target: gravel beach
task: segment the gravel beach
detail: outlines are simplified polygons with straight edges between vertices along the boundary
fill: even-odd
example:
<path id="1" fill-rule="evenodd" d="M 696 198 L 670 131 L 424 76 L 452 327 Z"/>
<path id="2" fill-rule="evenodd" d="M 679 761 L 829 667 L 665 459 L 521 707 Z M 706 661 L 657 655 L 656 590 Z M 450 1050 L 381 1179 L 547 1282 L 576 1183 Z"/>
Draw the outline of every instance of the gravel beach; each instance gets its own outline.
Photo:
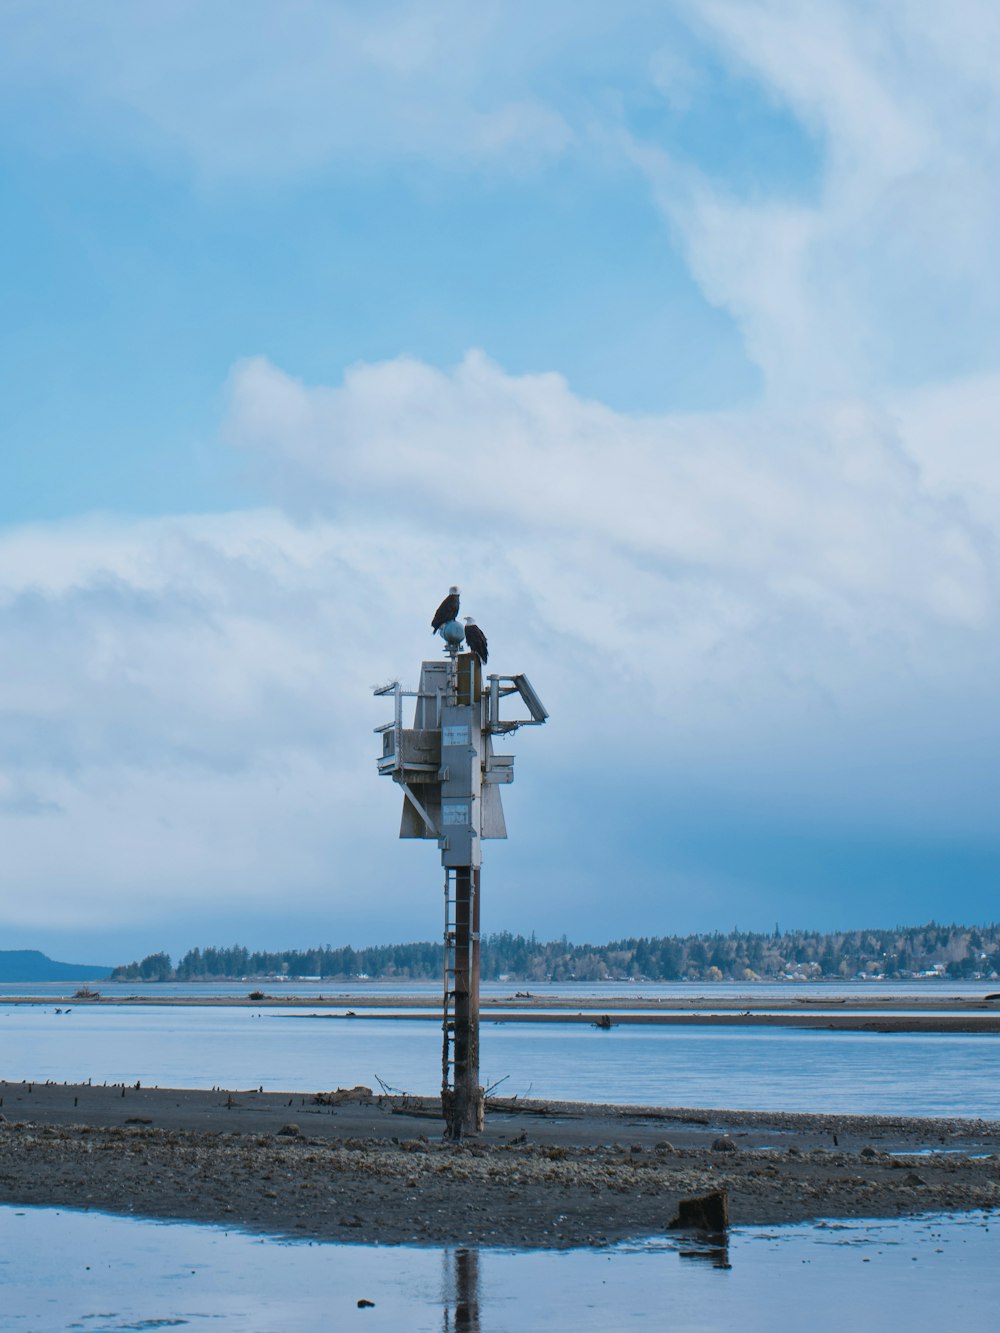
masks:
<path id="1" fill-rule="evenodd" d="M 377 1097 L 364 1088 L 312 1094 L 226 1090 L 205 1091 L 0 1082 L 0 1203 L 86 1208 L 145 1217 L 217 1223 L 266 1232 L 344 1241 L 546 1247 L 601 1244 L 665 1231 L 681 1199 L 725 1188 L 733 1224 L 780 1223 L 822 1217 L 885 1217 L 930 1211 L 986 1209 L 1000 1206 L 1000 1122 L 841 1116 L 503 1101 L 491 1105 L 485 1133 L 458 1146 L 445 1144 L 435 1099 Z"/>

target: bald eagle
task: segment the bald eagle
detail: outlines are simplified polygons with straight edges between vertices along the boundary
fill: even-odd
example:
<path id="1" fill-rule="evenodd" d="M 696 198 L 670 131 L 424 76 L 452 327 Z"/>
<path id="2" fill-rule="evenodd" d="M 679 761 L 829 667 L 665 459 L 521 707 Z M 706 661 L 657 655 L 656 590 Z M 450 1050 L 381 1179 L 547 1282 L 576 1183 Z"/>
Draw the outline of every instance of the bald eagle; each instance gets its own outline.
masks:
<path id="1" fill-rule="evenodd" d="M 488 662 L 488 647 L 486 637 L 472 616 L 465 616 L 465 639 L 470 650 L 477 655 L 484 666 Z"/>
<path id="2" fill-rule="evenodd" d="M 450 587 L 448 596 L 441 602 L 434 615 L 432 622 L 432 632 L 437 632 L 441 626 L 456 619 L 460 608 L 460 588 L 454 585 Z"/>

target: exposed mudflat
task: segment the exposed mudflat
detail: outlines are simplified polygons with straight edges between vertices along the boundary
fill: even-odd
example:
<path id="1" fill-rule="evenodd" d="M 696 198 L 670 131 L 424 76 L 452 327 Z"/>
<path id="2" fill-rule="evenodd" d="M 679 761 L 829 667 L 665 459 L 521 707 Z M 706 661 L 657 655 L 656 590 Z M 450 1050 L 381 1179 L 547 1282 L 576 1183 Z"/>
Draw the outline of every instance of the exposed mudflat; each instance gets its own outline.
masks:
<path id="1" fill-rule="evenodd" d="M 267 1232 L 379 1243 L 462 1243 L 541 1247 L 599 1244 L 664 1231 L 681 1199 L 725 1187 L 734 1224 L 774 1223 L 822 1217 L 886 1217 L 922 1212 L 1000 1207 L 1000 1122 L 908 1119 L 499 1101 L 490 1108 L 486 1132 L 460 1146 L 444 1144 L 435 1100 L 374 1098 L 366 1091 L 300 1094 L 0 1083 L 0 1202 L 90 1208 L 127 1214 L 229 1224 Z"/>

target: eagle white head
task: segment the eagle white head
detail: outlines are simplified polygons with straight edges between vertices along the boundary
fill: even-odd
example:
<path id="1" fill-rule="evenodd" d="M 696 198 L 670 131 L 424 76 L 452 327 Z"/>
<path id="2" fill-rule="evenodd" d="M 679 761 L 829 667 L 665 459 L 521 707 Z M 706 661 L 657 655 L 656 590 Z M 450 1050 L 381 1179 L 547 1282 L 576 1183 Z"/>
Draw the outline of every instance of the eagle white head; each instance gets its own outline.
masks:
<path id="1" fill-rule="evenodd" d="M 477 623 L 473 616 L 466 616 L 463 618 L 466 625 L 474 625 Z"/>
<path id="2" fill-rule="evenodd" d="M 460 589 L 458 585 L 453 585 L 449 587 L 449 595 L 456 595 L 460 593 Z"/>

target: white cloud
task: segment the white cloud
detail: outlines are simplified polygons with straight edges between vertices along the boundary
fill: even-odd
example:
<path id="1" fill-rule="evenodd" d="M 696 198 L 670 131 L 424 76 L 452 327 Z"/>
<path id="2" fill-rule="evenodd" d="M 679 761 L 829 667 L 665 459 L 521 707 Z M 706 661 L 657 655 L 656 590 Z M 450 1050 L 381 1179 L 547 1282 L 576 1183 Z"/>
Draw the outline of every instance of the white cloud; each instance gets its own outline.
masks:
<path id="1" fill-rule="evenodd" d="M 369 685 L 388 672 L 379 652 L 357 652 L 373 639 L 369 605 L 387 605 L 362 550 L 331 529 L 303 534 L 273 513 L 112 524 L 65 524 L 16 530 L 0 541 L 0 616 L 7 665 L 0 687 L 0 822 L 4 829 L 7 921 L 104 925 L 166 916 L 169 910 L 248 910 L 285 892 L 299 893 L 303 907 L 334 881 L 344 893 L 352 883 L 339 851 L 346 830 L 370 827 L 372 794 L 358 784 L 359 772 L 371 773 L 373 745 L 364 710 L 376 721 Z"/>
<path id="2" fill-rule="evenodd" d="M 992 255 L 1000 198 L 1000 98 L 994 72 L 1000 52 L 1000 22 L 990 0 L 955 0 L 945 20 L 922 0 L 813 4 L 799 0 L 678 0 L 664 7 L 554 3 L 549 7 L 394 0 L 361 8 L 332 0 L 304 0 L 280 8 L 261 0 L 219 4 L 69 5 L 63 0 L 9 4 L 0 19 L 0 66 L 10 98 L 41 93 L 61 132 L 172 154 L 195 165 L 205 178 L 272 182 L 289 174 L 396 170 L 409 161 L 503 172 L 537 168 L 574 150 L 586 172 L 612 187 L 623 158 L 639 167 L 707 299 L 732 314 L 773 399 L 807 402 L 985 370 L 999 354 L 1000 275 Z M 817 181 L 801 166 L 788 177 L 774 168 L 782 153 L 771 145 L 737 172 L 719 165 L 718 141 L 741 142 L 743 110 L 780 107 L 816 144 Z M 735 99 L 727 119 L 704 118 L 722 92 Z M 10 118 L 31 134 L 47 117 L 22 113 Z M 672 110 L 666 118 L 647 114 L 661 102 Z"/>
<path id="3" fill-rule="evenodd" d="M 994 373 L 931 384 L 907 394 L 894 404 L 894 412 L 929 491 L 942 500 L 951 500 L 967 510 L 994 542 L 1000 532 L 1000 425 L 996 406 L 1000 400 L 1000 373 Z"/>
<path id="4" fill-rule="evenodd" d="M 763 411 L 699 418 L 632 418 L 575 398 L 557 376 L 510 377 L 477 353 L 448 375 L 408 360 L 353 369 L 339 389 L 308 389 L 262 361 L 248 362 L 235 371 L 230 432 L 245 447 L 270 459 L 292 507 L 358 513 L 391 533 L 417 513 L 425 530 L 439 529 L 464 564 L 491 560 L 481 591 L 506 642 L 524 641 L 524 628 L 558 647 L 557 700 L 565 715 L 588 723 L 559 742 L 579 754 L 594 736 L 622 753 L 614 733 L 642 725 L 673 764 L 741 764 L 762 745 L 788 752 L 790 726 L 837 750 L 837 732 L 873 748 L 912 745 L 922 712 L 946 713 L 965 735 L 979 731 L 986 683 L 997 659 L 996 552 L 987 528 L 952 494 L 928 486 L 893 415 L 859 404 L 789 417 Z M 956 815 L 956 803 L 939 790 L 942 818 Z"/>
<path id="5" fill-rule="evenodd" d="M 686 9 L 717 51 L 816 137 L 822 166 L 815 196 L 767 187 L 768 162 L 760 162 L 758 189 L 740 192 L 650 137 L 624 136 L 625 149 L 646 174 L 706 296 L 733 314 L 744 333 L 748 352 L 764 371 L 770 396 L 803 402 L 884 388 L 989 365 L 996 359 L 1000 277 L 992 252 L 1000 199 L 1000 93 L 993 73 L 1000 47 L 996 6 L 971 0 L 950 7 L 946 22 L 937 9 L 920 3 L 812 4 L 782 0 L 698 0 Z"/>
<path id="6" fill-rule="evenodd" d="M 518 739 L 519 779 L 508 798 L 514 842 L 495 856 L 510 885 L 493 923 L 532 924 L 538 876 L 552 873 L 553 829 L 582 828 L 560 853 L 560 869 L 594 905 L 606 871 L 596 855 L 626 803 L 692 787 L 784 820 L 945 836 L 988 836 L 998 747 L 990 694 L 1000 661 L 995 518 L 984 511 L 978 470 L 923 468 L 929 408 L 906 399 L 892 415 L 858 404 L 793 417 L 765 411 L 698 417 L 629 417 L 576 397 L 557 375 L 511 377 L 478 352 L 447 373 L 408 359 L 352 369 L 340 386 L 307 388 L 261 358 L 234 368 L 228 436 L 278 477 L 294 520 L 274 512 L 26 527 L 0 537 L 0 629 L 6 652 L 0 688 L 0 803 L 7 923 L 164 921 L 171 915 L 275 913 L 275 895 L 288 895 L 288 920 L 365 921 L 368 935 L 428 932 L 434 921 L 412 884 L 434 882 L 433 848 L 394 847 L 398 793 L 374 774 L 372 727 L 385 718 L 370 688 L 399 674 L 413 684 L 420 659 L 438 652 L 427 622 L 440 591 L 456 579 L 490 636 L 498 670 L 527 670 L 553 714 L 545 731 Z M 358 882 L 379 897 L 384 924 L 358 909 Z M 972 393 L 965 421 L 976 431 L 984 413 Z"/>
<path id="7" fill-rule="evenodd" d="M 115 140 L 125 137 L 146 148 L 165 147 L 194 161 L 208 177 L 281 177 L 344 161 L 367 170 L 373 157 L 400 160 L 414 154 L 446 164 L 500 162 L 520 168 L 563 152 L 573 135 L 560 112 L 532 93 L 530 78 L 490 71 L 499 51 L 518 38 L 502 9 L 490 4 L 473 7 L 446 0 L 426 5 L 393 0 L 361 7 L 332 0 L 301 0 L 279 7 L 262 0 L 201 5 L 165 0 L 125 7 L 101 0 L 82 6 L 57 0 L 8 5 L 0 21 L 0 62 L 9 90 L 40 89 L 50 99 L 66 98 L 80 123 Z M 535 46 L 522 49 L 522 66 L 533 64 Z"/>
<path id="8" fill-rule="evenodd" d="M 789 599 L 793 583 L 821 590 L 827 614 L 850 619 L 874 602 L 899 618 L 981 625 L 990 614 L 987 574 L 967 520 L 930 498 L 888 417 L 861 404 L 794 416 L 749 411 L 741 415 L 651 418 L 625 416 L 575 397 L 558 375 L 509 377 L 480 353 L 472 353 L 450 374 L 407 359 L 349 370 L 340 389 L 308 389 L 261 359 L 244 363 L 233 373 L 230 433 L 238 443 L 271 460 L 300 505 L 336 506 L 345 495 L 353 507 L 367 499 L 467 526 L 471 511 L 494 532 L 597 541 L 614 546 L 632 558 L 671 562 L 703 576 L 769 588 L 782 579 Z M 942 598 L 935 589 L 947 582 L 966 589 L 961 599 Z"/>
<path id="9" fill-rule="evenodd" d="M 732 312 L 767 380 L 766 404 L 721 415 L 638 417 L 580 397 L 556 374 L 511 376 L 478 351 L 447 371 L 409 357 L 353 367 L 336 386 L 307 386 L 262 357 L 233 368 L 226 435 L 268 479 L 285 512 L 37 525 L 0 534 L 0 813 L 7 922 L 148 920 L 176 909 L 251 912 L 285 895 L 289 911 L 349 915 L 362 882 L 378 894 L 392 935 L 426 932 L 409 877 L 434 880 L 434 849 L 392 849 L 397 793 L 374 776 L 372 726 L 384 716 L 369 689 L 436 652 L 427 621 L 441 590 L 457 579 L 490 636 L 499 670 L 527 670 L 553 712 L 549 727 L 523 742 L 510 824 L 519 841 L 497 859 L 520 870 L 507 907 L 529 909 L 561 835 L 558 873 L 595 899 L 594 840 L 611 847 L 630 803 L 693 786 L 749 811 L 769 803 L 785 822 L 988 840 L 995 824 L 1000 469 L 995 426 L 998 270 L 990 252 L 998 209 L 997 20 L 983 4 L 954 5 L 946 25 L 920 3 L 816 5 L 706 1 L 685 8 L 709 41 L 814 134 L 823 151 L 817 196 L 737 192 L 650 134 L 607 133 L 645 173 L 707 296 Z M 68 6 L 42 1 L 8 7 L 5 61 L 83 107 L 173 145 L 211 175 L 296 171 L 377 157 L 517 165 L 563 151 L 583 123 L 628 125 L 628 113 L 542 88 L 575 7 L 533 14 L 539 42 L 519 60 L 527 8 L 387 5 L 370 18 L 351 5 Z M 655 56 L 647 78 L 682 110 L 713 94 L 707 73 L 676 54 Z M 604 21 L 585 6 L 580 22 L 590 42 Z"/>

